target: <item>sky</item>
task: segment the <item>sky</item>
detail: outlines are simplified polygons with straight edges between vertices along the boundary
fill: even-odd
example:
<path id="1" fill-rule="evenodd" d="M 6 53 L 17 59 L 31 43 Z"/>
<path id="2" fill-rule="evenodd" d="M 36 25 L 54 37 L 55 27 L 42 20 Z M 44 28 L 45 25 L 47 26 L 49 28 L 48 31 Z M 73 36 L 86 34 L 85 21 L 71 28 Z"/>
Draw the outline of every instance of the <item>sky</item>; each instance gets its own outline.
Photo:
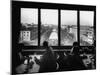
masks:
<path id="1" fill-rule="evenodd" d="M 67 10 L 61 10 L 61 25 L 77 25 L 77 11 Z"/>
<path id="2" fill-rule="evenodd" d="M 50 9 L 41 9 L 41 23 L 44 24 L 51 24 L 58 25 L 58 10 Z"/>
<path id="3" fill-rule="evenodd" d="M 32 24 L 30 23 L 38 24 L 38 9 L 28 8 L 21 8 L 21 23 L 25 23 Z"/>
<path id="4" fill-rule="evenodd" d="M 49 24 L 58 25 L 58 10 L 56 9 L 41 9 L 41 23 L 44 24 Z M 38 9 L 28 8 L 21 8 L 21 23 L 25 23 L 32 24 L 30 23 L 38 24 Z M 73 10 L 61 10 L 61 25 L 77 25 L 77 11 Z M 92 11 L 80 11 L 80 25 L 84 25 L 93 26 L 93 24 L 94 12 Z"/>
<path id="5" fill-rule="evenodd" d="M 93 26 L 94 14 L 94 12 L 92 11 L 80 11 L 80 25 L 84 25 Z"/>

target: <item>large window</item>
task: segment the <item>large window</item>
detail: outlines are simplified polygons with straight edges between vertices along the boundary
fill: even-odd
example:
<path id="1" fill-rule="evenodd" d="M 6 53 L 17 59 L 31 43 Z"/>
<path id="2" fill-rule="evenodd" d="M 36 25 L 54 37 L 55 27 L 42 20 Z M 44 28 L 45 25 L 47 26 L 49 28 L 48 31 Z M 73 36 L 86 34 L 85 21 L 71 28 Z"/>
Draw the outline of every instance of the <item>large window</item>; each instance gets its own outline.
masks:
<path id="1" fill-rule="evenodd" d="M 48 41 L 49 43 L 49 45 L 53 46 L 57 46 L 58 44 L 58 10 L 50 9 L 41 9 L 41 36 L 40 45 L 42 45 L 44 41 Z"/>
<path id="2" fill-rule="evenodd" d="M 30 8 L 21 8 L 21 24 L 20 37 L 20 43 L 24 43 L 26 45 L 38 45 L 38 9 Z"/>
<path id="3" fill-rule="evenodd" d="M 92 11 L 80 11 L 80 45 L 83 46 L 91 46 L 94 42 L 94 12 Z"/>
<path id="4" fill-rule="evenodd" d="M 72 46 L 74 41 L 75 43 L 77 40 L 80 44 L 80 46 L 90 46 L 94 44 L 94 36 L 95 38 L 94 31 L 94 12 L 92 11 L 83 11 L 79 10 L 81 11 L 76 10 L 56 9 L 46 9 L 40 8 L 42 9 L 36 8 L 21 8 L 21 19 L 20 24 L 21 22 L 20 34 L 20 38 L 19 43 L 23 43 L 25 45 L 31 46 L 29 45 L 36 46 L 43 46 L 43 42 L 46 41 L 48 41 L 50 46 Z"/>
<path id="5" fill-rule="evenodd" d="M 77 41 L 77 11 L 71 10 L 61 10 L 61 45 L 72 45 L 73 43 L 73 42 Z"/>

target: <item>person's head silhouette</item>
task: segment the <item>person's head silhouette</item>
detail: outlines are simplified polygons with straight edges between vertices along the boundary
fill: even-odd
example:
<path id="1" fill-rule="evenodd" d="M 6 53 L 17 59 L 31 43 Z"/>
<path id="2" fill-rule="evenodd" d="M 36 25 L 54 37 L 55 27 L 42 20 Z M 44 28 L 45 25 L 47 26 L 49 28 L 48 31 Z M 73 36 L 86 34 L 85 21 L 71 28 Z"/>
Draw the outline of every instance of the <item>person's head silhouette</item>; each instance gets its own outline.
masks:
<path id="1" fill-rule="evenodd" d="M 48 52 L 52 52 L 53 48 L 52 50 L 52 47 L 49 46 L 48 41 L 44 41 L 43 43 L 43 47 L 46 48 L 47 53 Z"/>
<path id="2" fill-rule="evenodd" d="M 73 45 L 74 47 L 78 47 L 79 46 L 78 42 L 74 42 Z"/>
<path id="3" fill-rule="evenodd" d="M 78 42 L 74 42 L 73 45 L 73 49 L 72 53 L 75 54 L 79 54 L 79 46 Z"/>
<path id="4" fill-rule="evenodd" d="M 43 44 L 44 47 L 48 47 L 48 41 L 44 41 Z"/>

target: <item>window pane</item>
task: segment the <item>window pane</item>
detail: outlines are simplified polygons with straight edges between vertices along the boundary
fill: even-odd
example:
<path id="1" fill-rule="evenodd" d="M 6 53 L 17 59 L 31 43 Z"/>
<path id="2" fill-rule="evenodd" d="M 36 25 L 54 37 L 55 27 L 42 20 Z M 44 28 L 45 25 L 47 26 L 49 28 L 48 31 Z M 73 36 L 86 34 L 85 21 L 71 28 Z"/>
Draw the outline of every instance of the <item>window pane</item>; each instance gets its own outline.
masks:
<path id="1" fill-rule="evenodd" d="M 28 8 L 21 8 L 21 25 L 20 38 L 20 43 L 24 43 L 26 45 L 38 45 L 38 9 Z"/>
<path id="2" fill-rule="evenodd" d="M 92 11 L 80 11 L 80 45 L 87 46 L 88 45 L 92 45 L 93 44 L 94 32 L 93 24 L 94 16 L 94 12 Z"/>
<path id="3" fill-rule="evenodd" d="M 58 45 L 58 10 L 46 9 L 41 9 L 41 36 L 40 45 L 42 45 L 44 41 L 48 41 L 49 43 L 49 45 L 56 46 Z"/>
<path id="4" fill-rule="evenodd" d="M 73 42 L 77 41 L 77 11 L 67 10 L 61 10 L 61 45 L 72 45 L 73 43 Z"/>

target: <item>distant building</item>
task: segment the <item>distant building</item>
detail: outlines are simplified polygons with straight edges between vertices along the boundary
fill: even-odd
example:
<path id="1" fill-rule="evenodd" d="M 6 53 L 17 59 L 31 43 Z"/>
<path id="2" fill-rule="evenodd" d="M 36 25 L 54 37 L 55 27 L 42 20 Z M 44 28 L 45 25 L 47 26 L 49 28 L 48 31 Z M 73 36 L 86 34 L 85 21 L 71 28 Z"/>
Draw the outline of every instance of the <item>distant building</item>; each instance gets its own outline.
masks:
<path id="1" fill-rule="evenodd" d="M 21 41 L 30 41 L 30 31 L 21 31 L 20 33 Z"/>
<path id="2" fill-rule="evenodd" d="M 65 25 L 61 25 L 61 28 L 64 29 L 68 26 Z"/>

